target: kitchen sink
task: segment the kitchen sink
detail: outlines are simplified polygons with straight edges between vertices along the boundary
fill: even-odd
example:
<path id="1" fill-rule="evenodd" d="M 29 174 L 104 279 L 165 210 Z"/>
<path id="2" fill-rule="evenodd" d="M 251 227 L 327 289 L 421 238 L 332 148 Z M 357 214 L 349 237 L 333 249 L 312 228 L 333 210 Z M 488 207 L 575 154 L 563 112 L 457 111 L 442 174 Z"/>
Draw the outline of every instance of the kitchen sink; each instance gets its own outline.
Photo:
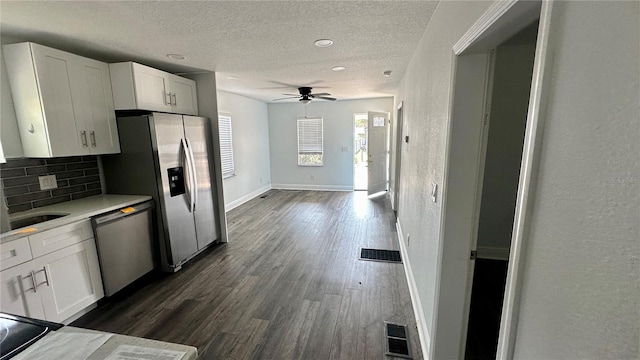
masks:
<path id="1" fill-rule="evenodd" d="M 18 218 L 10 220 L 11 229 L 17 229 L 29 226 L 47 221 L 63 217 L 70 214 L 50 213 L 47 214 L 39 214 L 26 217 Z"/>

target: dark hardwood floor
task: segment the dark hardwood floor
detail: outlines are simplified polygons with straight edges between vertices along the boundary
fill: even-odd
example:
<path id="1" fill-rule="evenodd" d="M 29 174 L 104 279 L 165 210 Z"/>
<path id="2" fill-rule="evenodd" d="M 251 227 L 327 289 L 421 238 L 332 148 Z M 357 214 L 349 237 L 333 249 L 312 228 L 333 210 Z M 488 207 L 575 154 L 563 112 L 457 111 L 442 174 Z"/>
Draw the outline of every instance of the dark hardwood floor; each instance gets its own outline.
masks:
<path id="1" fill-rule="evenodd" d="M 399 250 L 395 228 L 395 219 L 387 196 L 368 199 L 365 192 L 271 191 L 265 199 L 257 198 L 228 213 L 229 243 L 217 245 L 194 260 L 176 274 L 150 276 L 106 302 L 71 325 L 81 327 L 197 346 L 201 359 L 386 359 L 383 320 L 407 324 L 414 359 L 422 359 L 409 292 L 402 264 L 365 261 L 358 260 L 360 247 L 369 247 Z"/>

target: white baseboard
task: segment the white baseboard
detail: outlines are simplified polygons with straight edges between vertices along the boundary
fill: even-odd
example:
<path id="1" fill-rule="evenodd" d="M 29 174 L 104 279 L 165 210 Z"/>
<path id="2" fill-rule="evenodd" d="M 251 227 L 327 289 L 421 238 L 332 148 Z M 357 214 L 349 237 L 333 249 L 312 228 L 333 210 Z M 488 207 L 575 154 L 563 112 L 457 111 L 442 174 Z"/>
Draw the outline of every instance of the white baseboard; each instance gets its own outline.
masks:
<path id="1" fill-rule="evenodd" d="M 351 186 L 328 185 L 304 184 L 271 184 L 272 189 L 291 190 L 301 190 L 324 191 L 353 191 L 353 187 Z"/>
<path id="2" fill-rule="evenodd" d="M 502 260 L 509 261 L 509 249 L 492 247 L 479 247 L 478 245 L 477 249 L 477 258 L 483 259 Z"/>
<path id="3" fill-rule="evenodd" d="M 396 225 L 397 231 L 404 269 L 407 280 L 414 313 L 416 321 L 420 344 L 424 358 L 428 358 L 430 345 L 430 337 L 426 322 L 415 279 L 411 267 L 405 240 L 400 223 L 397 220 Z"/>
<path id="4" fill-rule="evenodd" d="M 245 195 L 235 200 L 230 202 L 227 204 L 225 204 L 225 211 L 229 211 L 245 203 L 266 192 L 272 189 L 272 185 L 267 185 L 265 186 Z"/>

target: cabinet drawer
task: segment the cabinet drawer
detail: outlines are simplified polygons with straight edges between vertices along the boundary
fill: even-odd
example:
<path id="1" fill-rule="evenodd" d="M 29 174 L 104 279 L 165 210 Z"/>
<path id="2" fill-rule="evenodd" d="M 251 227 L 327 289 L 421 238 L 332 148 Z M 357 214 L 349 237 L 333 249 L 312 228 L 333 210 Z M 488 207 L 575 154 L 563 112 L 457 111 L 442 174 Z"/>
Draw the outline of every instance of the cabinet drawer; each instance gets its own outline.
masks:
<path id="1" fill-rule="evenodd" d="M 32 255 L 30 247 L 28 238 L 24 237 L 19 239 L 2 244 L 0 244 L 0 270 L 4 270 L 30 260 L 32 259 Z"/>
<path id="2" fill-rule="evenodd" d="M 40 233 L 29 236 L 29 241 L 34 259 L 41 256 L 88 239 L 93 238 L 92 226 L 90 220 L 86 219 L 78 222 L 62 226 Z"/>

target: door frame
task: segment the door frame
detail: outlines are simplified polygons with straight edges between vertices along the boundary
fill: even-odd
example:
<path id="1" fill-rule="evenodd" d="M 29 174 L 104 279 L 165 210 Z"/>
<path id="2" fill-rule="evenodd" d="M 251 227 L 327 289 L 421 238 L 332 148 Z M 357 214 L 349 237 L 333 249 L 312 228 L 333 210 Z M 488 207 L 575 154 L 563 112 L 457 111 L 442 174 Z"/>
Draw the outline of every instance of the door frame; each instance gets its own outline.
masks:
<path id="1" fill-rule="evenodd" d="M 521 290 L 520 286 L 525 257 L 526 237 L 530 227 L 529 213 L 533 204 L 537 166 L 539 162 L 547 96 L 547 86 L 550 79 L 551 53 L 548 49 L 553 0 L 537 1 L 508 0 L 494 3 L 469 29 L 452 48 L 452 66 L 449 111 L 444 169 L 438 262 L 433 313 L 433 333 L 427 354 L 427 358 L 464 358 L 468 313 L 464 311 L 469 297 L 468 277 L 469 259 L 473 226 L 474 203 L 476 199 L 478 169 L 480 165 L 480 148 L 482 126 L 478 126 L 483 114 L 480 106 L 470 109 L 466 102 L 455 101 L 456 95 L 464 92 L 465 78 L 456 76 L 458 72 L 473 66 L 480 69 L 480 61 L 486 61 L 489 51 L 539 18 L 539 24 L 532 80 L 512 235 L 511 247 L 498 344 L 497 359 L 509 359 L 513 357 L 517 323 L 517 314 Z M 465 172 L 451 160 L 461 159 L 461 150 L 464 156 L 471 156 L 473 168 Z M 457 145 L 464 136 L 476 142 L 466 149 Z M 459 183 L 461 176 L 470 174 L 476 178 Z M 461 231 L 458 222 L 462 219 L 468 225 Z M 465 191 L 469 194 L 463 197 L 458 195 Z"/>
<path id="2" fill-rule="evenodd" d="M 400 181 L 400 176 L 402 152 L 402 133 L 404 111 L 403 107 L 404 101 L 401 101 L 398 105 L 396 109 L 396 118 L 395 125 L 396 139 L 394 153 L 395 151 L 394 170 L 394 182 L 392 202 L 392 207 L 396 213 L 396 218 L 398 218 L 399 203 Z"/>

